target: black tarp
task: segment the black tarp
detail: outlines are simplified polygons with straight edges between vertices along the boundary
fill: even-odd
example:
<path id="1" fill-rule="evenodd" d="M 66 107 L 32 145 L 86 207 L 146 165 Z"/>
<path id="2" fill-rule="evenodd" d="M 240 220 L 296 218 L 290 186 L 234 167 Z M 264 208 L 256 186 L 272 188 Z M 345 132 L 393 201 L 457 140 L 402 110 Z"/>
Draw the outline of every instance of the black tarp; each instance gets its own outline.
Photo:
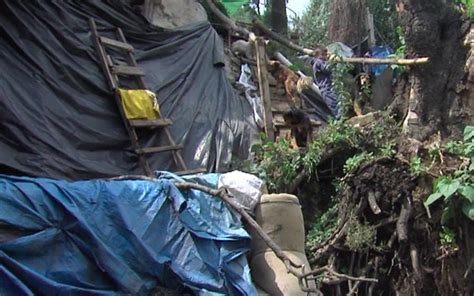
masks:
<path id="1" fill-rule="evenodd" d="M 111 34 L 116 26 L 122 28 L 127 39 L 134 47 L 139 66 L 145 70 L 145 78 L 148 88 L 156 93 L 164 116 L 174 121 L 171 132 L 176 142 L 184 143 L 183 157 L 190 168 L 204 167 L 219 171 L 234 156 L 246 157 L 252 141 L 257 133 L 250 105 L 234 93 L 224 71 L 222 41 L 208 22 L 179 30 L 164 30 L 151 26 L 139 13 L 122 1 L 0 0 L 0 166 L 11 168 L 27 175 L 74 179 L 80 179 L 137 173 L 142 173 L 119 115 L 118 110 L 100 67 L 91 36 L 88 20 L 90 16 L 96 20 L 100 34 Z M 173 170 L 171 153 L 153 154 L 149 159 L 152 169 Z M 148 145 L 160 143 L 159 133 L 153 131 L 142 135 Z"/>

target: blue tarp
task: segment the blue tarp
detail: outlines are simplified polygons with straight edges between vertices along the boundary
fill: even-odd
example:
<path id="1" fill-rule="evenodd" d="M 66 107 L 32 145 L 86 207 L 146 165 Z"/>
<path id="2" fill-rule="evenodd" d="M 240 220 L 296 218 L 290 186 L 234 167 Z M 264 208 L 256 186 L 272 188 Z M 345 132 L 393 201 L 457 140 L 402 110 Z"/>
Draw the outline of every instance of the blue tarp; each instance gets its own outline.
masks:
<path id="1" fill-rule="evenodd" d="M 389 47 L 381 46 L 376 46 L 371 48 L 371 57 L 376 58 L 386 58 L 394 53 L 393 49 Z M 383 64 L 379 65 L 371 65 L 371 71 L 375 76 L 379 76 L 390 66 L 385 64 L 386 65 Z"/>
<path id="2" fill-rule="evenodd" d="M 15 239 L 0 242 L 0 295 L 113 295 L 122 294 L 147 295 L 158 284 L 172 287 L 181 283 L 187 286 L 200 295 L 255 295 L 245 254 L 249 248 L 250 237 L 243 228 L 238 217 L 230 211 L 220 199 L 193 190 L 182 193 L 174 186 L 171 180 L 163 178 L 156 182 L 131 180 L 100 180 L 72 182 L 0 175 L 0 221 L 28 233 Z M 200 179 L 200 182 L 214 187 L 217 183 L 217 175 L 211 174 Z"/>

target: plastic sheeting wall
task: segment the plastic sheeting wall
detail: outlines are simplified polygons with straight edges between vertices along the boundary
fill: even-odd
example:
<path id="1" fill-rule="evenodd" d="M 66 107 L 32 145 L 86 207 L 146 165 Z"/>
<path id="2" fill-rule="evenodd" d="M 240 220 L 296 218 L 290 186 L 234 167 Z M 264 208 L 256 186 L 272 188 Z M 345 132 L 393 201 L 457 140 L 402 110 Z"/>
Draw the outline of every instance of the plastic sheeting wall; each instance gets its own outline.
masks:
<path id="1" fill-rule="evenodd" d="M 110 35 L 116 26 L 122 28 L 128 41 L 135 47 L 137 60 L 146 73 L 145 78 L 148 88 L 156 92 L 164 115 L 174 121 L 171 131 L 176 141 L 185 145 L 183 155 L 190 168 L 207 167 L 212 170 L 219 170 L 235 155 L 246 157 L 252 141 L 257 134 L 250 104 L 236 95 L 227 80 L 223 67 L 222 41 L 208 23 L 180 30 L 166 31 L 150 26 L 143 17 L 122 1 L 110 1 L 34 0 L 30 1 L 0 0 L 0 166 L 9 167 L 28 175 L 73 179 L 79 179 L 135 173 L 143 173 L 137 166 L 137 160 L 100 67 L 89 29 L 88 18 L 95 17 L 101 35 Z M 171 153 L 153 154 L 150 159 L 152 169 L 173 170 Z M 149 146 L 161 143 L 155 131 L 141 134 Z"/>

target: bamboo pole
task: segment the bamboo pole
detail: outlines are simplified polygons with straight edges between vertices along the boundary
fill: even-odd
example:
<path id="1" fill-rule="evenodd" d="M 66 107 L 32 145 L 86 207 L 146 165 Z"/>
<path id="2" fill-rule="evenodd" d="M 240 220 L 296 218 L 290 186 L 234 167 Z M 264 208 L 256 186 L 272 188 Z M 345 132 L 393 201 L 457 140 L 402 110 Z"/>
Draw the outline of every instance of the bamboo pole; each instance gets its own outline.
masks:
<path id="1" fill-rule="evenodd" d="M 429 62 L 429 57 L 424 57 L 411 59 L 393 58 L 366 58 L 346 57 L 335 57 L 330 60 L 336 62 L 356 63 L 371 64 L 389 64 L 406 65 L 425 64 Z"/>

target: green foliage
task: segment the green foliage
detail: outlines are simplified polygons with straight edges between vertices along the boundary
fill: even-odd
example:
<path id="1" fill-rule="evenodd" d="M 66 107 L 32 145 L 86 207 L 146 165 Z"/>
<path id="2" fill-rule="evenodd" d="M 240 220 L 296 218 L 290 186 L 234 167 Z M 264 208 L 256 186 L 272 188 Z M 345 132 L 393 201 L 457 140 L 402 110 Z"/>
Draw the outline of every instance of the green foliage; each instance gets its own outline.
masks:
<path id="1" fill-rule="evenodd" d="M 352 157 L 347 159 L 345 164 L 344 167 L 344 172 L 347 173 L 354 171 L 356 169 L 363 163 L 374 158 L 372 153 L 368 153 L 364 151 L 365 152 L 363 152 Z"/>
<path id="2" fill-rule="evenodd" d="M 419 156 L 415 156 L 411 158 L 410 163 L 410 168 L 411 174 L 415 176 L 419 176 L 427 171 L 427 169 L 424 165 L 421 158 Z"/>
<path id="3" fill-rule="evenodd" d="M 376 245 L 376 230 L 373 225 L 365 224 L 360 223 L 356 218 L 352 218 L 349 223 L 349 227 L 347 231 L 347 234 L 345 243 L 350 250 L 355 251 L 365 251 L 370 249 L 374 250 L 378 249 Z"/>
<path id="4" fill-rule="evenodd" d="M 336 60 L 340 57 L 336 57 L 329 61 L 329 66 L 332 72 L 333 86 L 334 89 L 338 95 L 339 99 L 339 104 L 341 112 L 341 117 L 346 117 L 353 108 L 352 98 L 350 84 L 353 79 L 348 73 L 353 69 L 354 65 L 347 63 L 339 62 Z"/>
<path id="5" fill-rule="evenodd" d="M 336 121 L 331 121 L 325 129 L 319 133 L 309 146 L 307 151 L 302 160 L 304 168 L 309 174 L 314 173 L 323 153 L 328 149 L 340 145 L 344 145 L 348 147 L 354 147 L 358 146 L 361 136 L 358 130 L 344 122 L 340 120 Z"/>
<path id="6" fill-rule="evenodd" d="M 457 141 L 453 140 L 448 142 L 444 145 L 444 147 L 445 151 L 451 154 L 456 155 L 462 155 L 464 151 L 464 145 L 462 141 Z"/>
<path id="7" fill-rule="evenodd" d="M 326 44 L 329 42 L 328 35 L 328 31 L 327 24 L 328 26 L 329 8 L 329 0 L 312 0 L 303 14 L 301 20 L 297 20 L 294 24 L 294 30 L 297 30 L 296 34 L 300 37 L 299 43 L 303 46 L 313 48 L 317 45 Z"/>
<path id="8" fill-rule="evenodd" d="M 455 2 L 458 6 L 461 11 L 466 13 L 466 15 L 472 20 L 470 21 L 474 21 L 474 0 L 455 0 Z"/>
<path id="9" fill-rule="evenodd" d="M 399 36 L 396 31 L 396 28 L 399 27 L 399 21 L 397 11 L 396 13 L 395 1 L 385 0 L 368 0 L 367 4 L 370 10 L 374 17 L 374 23 L 376 30 L 376 37 L 378 40 L 378 44 L 382 44 L 391 46 L 392 48 L 396 48 L 400 46 L 399 40 Z"/>
<path id="10" fill-rule="evenodd" d="M 286 139 L 280 139 L 275 142 L 270 141 L 262 134 L 262 143 L 253 146 L 252 151 L 255 155 L 255 161 L 249 169 L 250 172 L 257 175 L 265 181 L 266 181 L 268 188 L 271 191 L 283 192 L 284 190 L 292 181 L 296 177 L 302 166 L 302 158 L 300 152 L 292 148 L 290 142 Z"/>
<path id="11" fill-rule="evenodd" d="M 328 239 L 335 230 L 337 226 L 338 222 L 337 215 L 337 205 L 334 205 L 321 215 L 314 218 L 314 222 L 306 238 L 306 245 L 311 247 L 312 246 L 322 243 Z"/>
<path id="12" fill-rule="evenodd" d="M 433 192 L 425 201 L 425 205 L 428 206 L 443 198 L 445 207 L 449 209 L 452 205 L 451 200 L 453 196 L 461 197 L 463 202 L 462 209 L 463 213 L 470 219 L 474 221 L 474 149 L 474 126 L 466 126 L 464 133 L 464 142 L 462 143 L 453 142 L 449 145 L 446 145 L 451 148 L 451 153 L 457 153 L 457 155 L 470 159 L 470 166 L 465 165 L 457 171 L 447 176 L 441 176 L 436 179 Z"/>
<path id="13" fill-rule="evenodd" d="M 363 129 L 356 128 L 342 120 L 332 121 L 323 129 L 313 136 L 313 140 L 305 150 L 294 150 L 287 139 L 281 139 L 275 142 L 270 141 L 262 135 L 262 142 L 253 146 L 254 160 L 243 165 L 239 168 L 254 174 L 266 181 L 268 188 L 271 192 L 284 192 L 299 174 L 303 173 L 308 179 L 316 175 L 317 168 L 320 163 L 322 156 L 334 149 L 349 151 L 365 151 L 349 159 L 344 168 L 345 172 L 349 172 L 364 162 L 380 156 L 390 156 L 395 154 L 395 144 L 391 142 L 392 135 L 396 133 L 399 128 L 394 120 L 387 116 L 383 116 Z M 342 183 L 337 187 L 342 188 Z"/>
<path id="14" fill-rule="evenodd" d="M 456 243 L 456 235 L 454 231 L 448 227 L 443 225 L 440 234 L 440 242 L 443 246 L 451 248 L 456 248 L 458 247 Z"/>
<path id="15" fill-rule="evenodd" d="M 237 10 L 232 16 L 232 18 L 236 21 L 248 24 L 251 24 L 254 18 L 258 18 L 259 17 L 256 11 L 249 4 L 245 4 Z"/>
<path id="16" fill-rule="evenodd" d="M 396 26 L 396 31 L 399 45 L 396 49 L 394 54 L 387 56 L 390 58 L 405 58 L 407 46 L 406 47 L 406 42 L 403 30 L 399 25 L 397 28 Z M 397 70 L 401 72 L 406 72 L 407 70 L 406 66 L 394 64 L 390 65 L 393 71 Z"/>
<path id="17" fill-rule="evenodd" d="M 380 149 L 379 150 L 379 154 L 384 157 L 391 157 L 395 156 L 396 152 L 397 152 L 395 149 L 395 144 L 393 143 L 387 143 L 383 145 L 382 145 Z"/>

